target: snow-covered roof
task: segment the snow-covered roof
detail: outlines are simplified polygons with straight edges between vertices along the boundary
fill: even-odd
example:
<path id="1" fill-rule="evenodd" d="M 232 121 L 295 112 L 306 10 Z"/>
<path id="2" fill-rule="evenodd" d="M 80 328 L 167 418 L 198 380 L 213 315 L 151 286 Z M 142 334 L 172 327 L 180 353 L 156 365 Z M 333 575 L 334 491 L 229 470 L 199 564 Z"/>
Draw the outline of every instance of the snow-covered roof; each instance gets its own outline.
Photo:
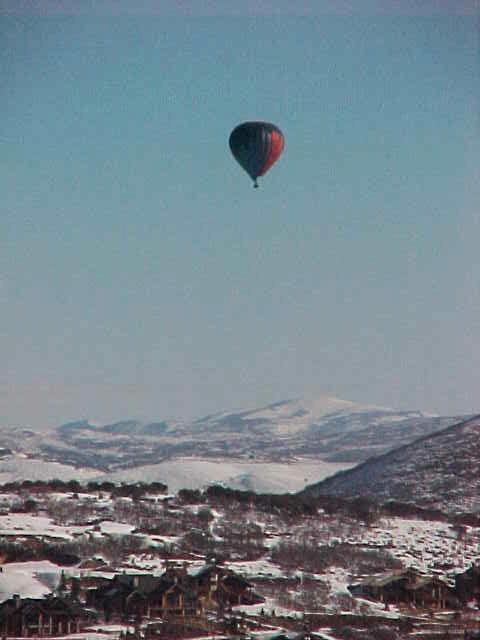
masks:
<path id="1" fill-rule="evenodd" d="M 0 602 L 7 600 L 16 594 L 23 598 L 41 598 L 52 592 L 59 580 L 62 568 L 48 561 L 36 561 L 12 563 L 2 565 L 0 573 Z"/>

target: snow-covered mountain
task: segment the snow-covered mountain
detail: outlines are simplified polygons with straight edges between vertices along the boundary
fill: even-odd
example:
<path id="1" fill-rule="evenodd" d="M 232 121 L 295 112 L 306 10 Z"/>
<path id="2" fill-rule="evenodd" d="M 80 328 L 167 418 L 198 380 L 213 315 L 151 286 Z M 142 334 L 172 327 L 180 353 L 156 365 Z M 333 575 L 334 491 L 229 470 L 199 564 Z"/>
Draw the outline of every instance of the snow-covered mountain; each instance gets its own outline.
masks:
<path id="1" fill-rule="evenodd" d="M 166 475 L 175 476 L 174 485 L 194 486 L 219 481 L 236 487 L 261 491 L 294 491 L 367 459 L 403 445 L 421 436 L 436 432 L 456 422 L 459 418 L 427 415 L 417 411 L 399 411 L 373 406 L 364 406 L 329 396 L 280 401 L 265 407 L 213 414 L 196 420 L 163 420 L 148 422 L 125 420 L 103 425 L 83 420 L 66 424 L 40 433 L 25 429 L 0 428 L 0 478 L 9 477 L 5 466 L 15 467 L 17 479 L 31 477 L 42 462 L 42 478 L 48 471 L 44 464 L 55 463 L 53 471 L 64 477 L 72 470 L 72 475 L 86 475 L 107 475 L 116 479 L 150 479 L 168 482 Z M 10 455 L 27 458 L 31 464 L 15 464 Z M 283 482 L 276 465 L 286 465 Z"/>
<path id="2" fill-rule="evenodd" d="M 370 459 L 350 470 L 344 471 L 317 484 L 306 488 L 302 493 L 308 495 L 368 496 L 380 501 L 393 500 L 414 503 L 419 506 L 440 509 L 447 512 L 480 511 L 480 415 L 461 422 L 436 433 L 423 437 L 409 444 L 378 457 Z"/>

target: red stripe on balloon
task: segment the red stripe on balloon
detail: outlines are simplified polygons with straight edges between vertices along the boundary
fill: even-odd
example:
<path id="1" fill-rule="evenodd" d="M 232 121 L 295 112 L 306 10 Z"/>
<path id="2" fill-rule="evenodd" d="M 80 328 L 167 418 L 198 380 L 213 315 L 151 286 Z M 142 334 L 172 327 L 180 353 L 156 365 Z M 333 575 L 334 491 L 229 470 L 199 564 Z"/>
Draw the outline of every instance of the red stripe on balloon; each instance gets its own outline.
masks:
<path id="1" fill-rule="evenodd" d="M 270 135 L 270 149 L 267 157 L 259 175 L 260 176 L 264 175 L 268 170 L 278 159 L 282 152 L 284 148 L 284 140 L 283 136 L 280 132 L 276 131 L 272 131 Z"/>

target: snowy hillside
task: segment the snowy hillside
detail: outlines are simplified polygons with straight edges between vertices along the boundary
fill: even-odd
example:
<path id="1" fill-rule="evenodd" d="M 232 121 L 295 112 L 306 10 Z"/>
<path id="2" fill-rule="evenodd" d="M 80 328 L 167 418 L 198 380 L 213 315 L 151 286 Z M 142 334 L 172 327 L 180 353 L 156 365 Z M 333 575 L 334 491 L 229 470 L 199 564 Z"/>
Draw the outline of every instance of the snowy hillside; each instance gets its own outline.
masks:
<path id="1" fill-rule="evenodd" d="M 96 477 L 99 475 L 98 471 L 89 468 L 83 469 L 74 468 L 74 467 L 56 462 L 44 460 L 36 457 L 30 458 L 22 454 L 13 454 L 0 458 L 0 484 L 28 479 L 33 480 L 46 480 L 55 478 L 61 480 L 76 479 L 80 481 L 87 481 Z"/>
<path id="2" fill-rule="evenodd" d="M 345 464 L 333 463 L 300 459 L 292 462 L 252 462 L 230 458 L 211 460 L 204 460 L 196 458 L 179 458 L 169 461 L 120 471 L 107 475 L 101 478 L 118 482 L 158 481 L 166 483 L 171 491 L 175 492 L 183 488 L 195 489 L 218 483 L 236 489 L 254 491 L 258 493 L 274 493 L 297 492 L 310 483 L 322 480 L 345 468 Z"/>
<path id="3" fill-rule="evenodd" d="M 368 496 L 381 501 L 392 499 L 447 511 L 480 511 L 480 417 L 477 416 L 450 427 L 441 432 L 424 437 L 410 444 L 360 465 L 353 469 L 343 472 L 316 485 L 308 487 L 303 493 L 315 496 L 325 494 L 344 496 Z"/>

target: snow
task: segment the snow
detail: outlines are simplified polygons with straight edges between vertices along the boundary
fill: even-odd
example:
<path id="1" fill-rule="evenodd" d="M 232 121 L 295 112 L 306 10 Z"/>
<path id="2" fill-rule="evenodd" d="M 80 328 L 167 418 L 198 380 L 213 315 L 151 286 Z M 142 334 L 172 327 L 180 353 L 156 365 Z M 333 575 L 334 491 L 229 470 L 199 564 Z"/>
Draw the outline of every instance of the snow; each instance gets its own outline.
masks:
<path id="1" fill-rule="evenodd" d="M 54 524 L 51 519 L 45 516 L 37 516 L 26 514 L 9 514 L 0 516 L 0 536 L 41 536 L 55 538 L 71 539 L 72 535 L 62 527 Z"/>
<path id="2" fill-rule="evenodd" d="M 259 410 L 249 413 L 249 417 L 272 419 L 278 419 L 282 417 L 290 418 L 299 412 L 308 417 L 308 421 L 314 416 L 318 418 L 334 413 L 345 410 L 350 412 L 354 410 L 361 410 L 361 407 L 353 402 L 326 395 L 319 395 L 295 399 L 282 403 L 275 404 Z M 303 415 L 299 415 L 299 418 L 303 418 Z"/>
<path id="3" fill-rule="evenodd" d="M 295 492 L 302 489 L 308 484 L 318 482 L 344 469 L 353 467 L 353 464 L 339 463 L 332 463 L 308 459 L 299 459 L 291 463 L 260 462 L 247 461 L 243 459 L 206 459 L 185 457 L 156 464 L 120 471 L 106 475 L 103 479 L 119 482 L 123 481 L 130 482 L 144 481 L 146 477 L 150 482 L 161 481 L 168 485 L 170 491 L 176 492 L 182 488 L 193 489 L 216 483 L 221 483 L 240 490 L 252 490 L 258 493 L 276 493 Z"/>
<path id="4" fill-rule="evenodd" d="M 246 415 L 250 419 L 264 419 L 274 422 L 273 430 L 280 436 L 293 435 L 305 430 L 313 423 L 319 423 L 333 415 L 383 411 L 393 411 L 386 408 L 373 405 L 362 405 L 327 395 L 311 395 L 271 405 L 260 409 L 251 411 Z"/>
<path id="5" fill-rule="evenodd" d="M 315 578 L 323 581 L 328 585 L 332 594 L 336 594 L 351 595 L 347 587 L 351 582 L 351 575 L 345 570 L 338 567 L 330 569 L 328 573 L 324 574 L 316 574 Z"/>
<path id="6" fill-rule="evenodd" d="M 465 571 L 478 556 L 478 542 L 479 530 L 467 527 L 467 534 L 464 540 L 458 540 L 452 526 L 446 522 L 426 521 L 413 519 L 391 518 L 380 523 L 374 528 L 362 528 L 356 536 L 350 536 L 348 542 L 356 544 L 388 549 L 391 554 L 401 560 L 405 566 L 414 568 L 424 573 L 431 573 L 439 562 L 454 565 L 456 572 Z"/>
<path id="7" fill-rule="evenodd" d="M 133 525 L 122 523 L 110 521 L 102 521 L 99 525 L 101 532 L 105 534 L 113 535 L 126 535 L 131 534 L 134 529 Z"/>
<path id="8" fill-rule="evenodd" d="M 262 609 L 266 615 L 271 615 L 274 613 L 276 616 L 289 617 L 301 616 L 304 612 L 299 610 L 296 610 L 279 606 L 277 602 L 274 598 L 267 597 L 263 603 L 251 605 L 239 605 L 232 608 L 234 612 L 244 612 L 249 615 L 260 615 Z"/>
<path id="9" fill-rule="evenodd" d="M 225 566 L 231 569 L 242 576 L 247 580 L 256 577 L 269 577 L 279 578 L 285 575 L 283 571 L 275 564 L 265 559 L 252 561 L 239 561 L 225 562 Z"/>
<path id="10" fill-rule="evenodd" d="M 37 458 L 28 457 L 23 454 L 16 454 L 0 459 L 0 484 L 8 482 L 21 481 L 25 479 L 36 480 L 44 480 L 55 479 L 66 480 L 75 479 L 81 481 L 86 481 L 98 477 L 100 474 L 98 470 L 83 468 L 78 469 L 73 467 L 56 462 L 45 461 Z"/>
<path id="11" fill-rule="evenodd" d="M 61 573 L 62 568 L 48 561 L 32 561 L 28 562 L 11 563 L 1 566 L 0 579 L 0 603 L 17 594 L 22 598 L 41 598 L 50 593 L 57 583 Z"/>
<path id="12" fill-rule="evenodd" d="M 375 615 L 380 616 L 384 618 L 397 619 L 401 617 L 401 615 L 398 610 L 394 605 L 390 604 L 388 610 L 385 609 L 385 605 L 383 603 L 370 600 L 363 599 L 356 596 L 355 599 L 355 603 L 359 606 L 363 606 L 369 609 L 369 615 Z"/>

